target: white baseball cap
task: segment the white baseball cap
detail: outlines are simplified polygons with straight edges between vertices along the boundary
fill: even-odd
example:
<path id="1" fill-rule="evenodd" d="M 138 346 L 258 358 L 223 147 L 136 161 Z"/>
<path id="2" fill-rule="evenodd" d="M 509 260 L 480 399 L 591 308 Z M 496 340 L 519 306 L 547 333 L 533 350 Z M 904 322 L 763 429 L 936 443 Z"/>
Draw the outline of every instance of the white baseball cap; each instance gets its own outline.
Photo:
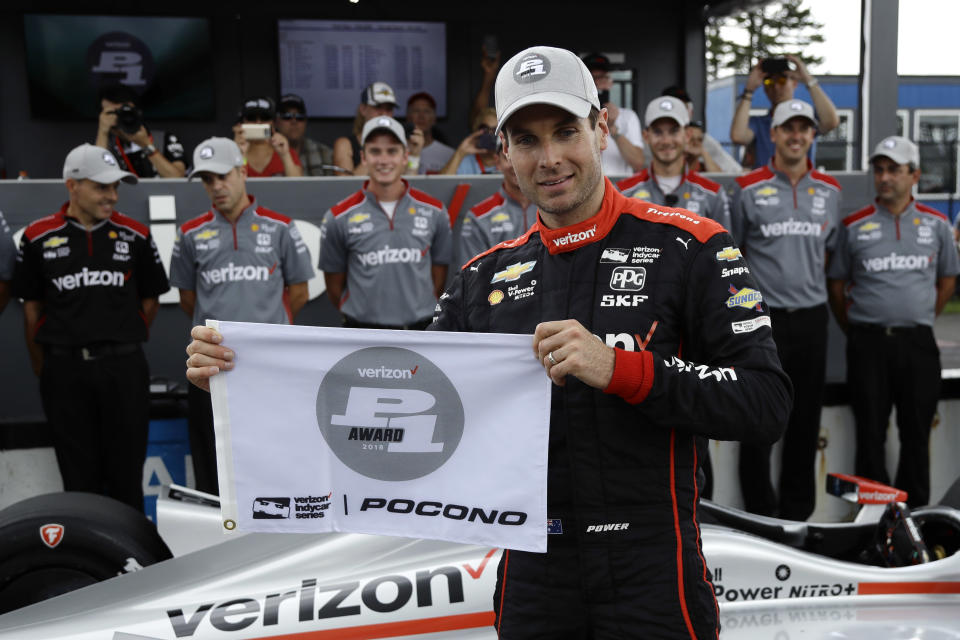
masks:
<path id="1" fill-rule="evenodd" d="M 870 158 L 871 163 L 877 157 L 886 157 L 898 164 L 904 164 L 913 166 L 915 168 L 919 167 L 920 161 L 918 146 L 907 138 L 899 136 L 889 136 L 881 141 L 876 147 Z"/>
<path id="2" fill-rule="evenodd" d="M 533 104 L 547 104 L 562 108 L 580 119 L 589 115 L 591 108 L 601 108 L 595 83 L 591 74 L 582 60 L 572 52 L 564 49 L 537 45 L 515 55 L 499 70 L 495 86 L 495 98 L 497 117 L 497 134 L 501 130 L 505 122 L 518 110 Z"/>
<path id="3" fill-rule="evenodd" d="M 817 123 L 813 107 L 808 103 L 801 100 L 792 99 L 784 101 L 777 105 L 772 116 L 771 127 L 778 127 L 793 118 L 798 117 L 806 118 L 816 126 Z"/>
<path id="4" fill-rule="evenodd" d="M 368 137 L 376 131 L 384 130 L 396 136 L 404 147 L 408 145 L 403 127 L 398 121 L 391 117 L 387 116 L 377 116 L 367 121 L 364 126 L 361 135 L 361 145 L 365 144 Z"/>
<path id="5" fill-rule="evenodd" d="M 673 120 L 682 127 L 689 125 L 689 116 L 687 108 L 684 102 L 676 97 L 668 96 L 660 96 L 651 101 L 648 105 L 645 112 L 645 123 L 648 129 L 655 120 L 662 118 L 668 118 Z"/>
<path id="6" fill-rule="evenodd" d="M 120 181 L 130 184 L 135 184 L 139 181 L 135 174 L 121 170 L 112 153 L 105 148 L 85 143 L 70 151 L 65 160 L 63 170 L 63 179 L 87 179 L 102 184 L 111 184 Z"/>
<path id="7" fill-rule="evenodd" d="M 192 179 L 202 172 L 208 172 L 220 175 L 229 173 L 232 168 L 244 166 L 244 157 L 239 147 L 233 140 L 223 137 L 211 137 L 200 143 L 195 149 L 193 155 L 193 166 L 188 179 Z"/>

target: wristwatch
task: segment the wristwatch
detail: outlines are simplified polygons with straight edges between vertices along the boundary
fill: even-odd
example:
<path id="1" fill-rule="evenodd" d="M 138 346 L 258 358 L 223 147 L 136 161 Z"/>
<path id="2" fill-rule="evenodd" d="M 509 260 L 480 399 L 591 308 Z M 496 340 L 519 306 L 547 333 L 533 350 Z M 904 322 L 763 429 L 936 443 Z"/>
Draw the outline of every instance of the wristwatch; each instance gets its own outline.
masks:
<path id="1" fill-rule="evenodd" d="M 158 152 L 158 149 L 154 146 L 152 142 L 147 144 L 144 148 L 146 152 L 147 157 L 151 156 Z"/>

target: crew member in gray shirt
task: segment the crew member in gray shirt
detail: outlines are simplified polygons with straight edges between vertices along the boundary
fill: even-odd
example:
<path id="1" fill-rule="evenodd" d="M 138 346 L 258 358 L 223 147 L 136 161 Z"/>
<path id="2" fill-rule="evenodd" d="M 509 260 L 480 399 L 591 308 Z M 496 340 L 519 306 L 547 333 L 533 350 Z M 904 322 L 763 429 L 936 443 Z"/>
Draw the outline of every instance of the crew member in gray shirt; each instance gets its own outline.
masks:
<path id="1" fill-rule="evenodd" d="M 770 447 L 741 444 L 739 474 L 746 508 L 751 512 L 805 521 L 815 509 L 816 487 L 815 465 L 825 378 L 828 316 L 825 267 L 836 244 L 840 202 L 840 185 L 831 177 L 812 169 L 807 154 L 817 131 L 813 108 L 801 100 L 787 100 L 775 107 L 770 133 L 776 149 L 769 165 L 737 178 L 731 214 L 734 238 L 746 258 L 746 263 L 728 254 L 732 274 L 739 268 L 749 269 L 759 285 L 763 302 L 769 306 L 774 338 L 783 367 L 794 385 L 794 402 L 783 443 L 778 499 L 771 484 Z"/>
<path id="2" fill-rule="evenodd" d="M 378 116 L 366 122 L 361 133 L 361 157 L 370 174 L 362 189 L 327 210 L 322 223 L 319 267 L 323 270 L 328 297 L 343 314 L 345 327 L 403 329 L 424 329 L 431 321 L 438 297 L 442 292 L 451 255 L 451 236 L 449 216 L 442 202 L 408 185 L 402 176 L 408 162 L 407 141 L 402 124 L 387 116 Z"/>
<path id="3" fill-rule="evenodd" d="M 503 150 L 498 137 L 496 169 L 503 174 L 504 181 L 498 191 L 470 209 L 464 217 L 456 243 L 456 255 L 454 263 L 458 268 L 473 257 L 502 242 L 522 235 L 537 219 L 537 206 L 528 199 L 520 190 L 518 180 L 511 164 Z"/>
<path id="4" fill-rule="evenodd" d="M 246 170 L 242 153 L 236 143 L 230 139 L 214 137 L 201 142 L 194 151 L 191 178 L 200 177 L 212 203 L 212 209 L 180 226 L 173 248 L 170 273 L 171 285 L 179 288 L 180 306 L 192 319 L 194 326 L 208 319 L 288 324 L 308 300 L 307 282 L 315 275 L 308 250 L 291 218 L 260 206 L 246 191 Z M 197 489 L 217 494 L 216 456 L 211 402 L 208 394 L 191 385 L 188 395 L 188 419 L 191 448 Z"/>
<path id="5" fill-rule="evenodd" d="M 699 215 L 713 219 L 729 230 L 730 224 L 729 207 L 721 185 L 704 177 L 685 164 L 686 127 L 689 123 L 689 113 L 687 107 L 680 99 L 670 96 L 660 96 L 649 103 L 645 112 L 644 144 L 652 156 L 650 166 L 631 177 L 618 182 L 617 186 L 625 196 L 639 198 L 660 205 L 683 208 Z"/>
<path id="6" fill-rule="evenodd" d="M 920 176 L 918 147 L 906 138 L 892 135 L 879 143 L 871 157 L 877 198 L 874 203 L 844 218 L 837 250 L 828 270 L 831 309 L 847 335 L 847 380 L 856 426 L 856 474 L 889 484 L 885 460 L 885 441 L 891 406 L 896 406 L 900 451 L 894 485 L 908 493 L 908 504 L 915 507 L 930 503 L 929 437 L 939 395 L 941 376 L 939 353 L 933 331 L 934 320 L 953 293 L 960 264 L 947 216 L 914 200 L 911 193 Z"/>
<path id="7" fill-rule="evenodd" d="M 11 229 L 0 211 L 0 311 L 1 313 L 10 299 L 11 291 L 11 282 L 13 278 L 14 267 L 17 255 L 17 249 L 13 241 Z"/>

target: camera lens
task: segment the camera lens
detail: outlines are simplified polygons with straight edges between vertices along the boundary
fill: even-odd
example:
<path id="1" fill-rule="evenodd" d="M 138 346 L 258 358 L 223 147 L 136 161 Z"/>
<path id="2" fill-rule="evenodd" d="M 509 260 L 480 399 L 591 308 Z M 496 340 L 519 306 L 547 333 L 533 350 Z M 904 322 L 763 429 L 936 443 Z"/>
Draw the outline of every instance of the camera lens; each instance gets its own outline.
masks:
<path id="1" fill-rule="evenodd" d="M 142 115 L 139 109 L 128 105 L 123 105 L 117 109 L 117 122 L 121 130 L 129 134 L 134 134 L 142 127 Z"/>

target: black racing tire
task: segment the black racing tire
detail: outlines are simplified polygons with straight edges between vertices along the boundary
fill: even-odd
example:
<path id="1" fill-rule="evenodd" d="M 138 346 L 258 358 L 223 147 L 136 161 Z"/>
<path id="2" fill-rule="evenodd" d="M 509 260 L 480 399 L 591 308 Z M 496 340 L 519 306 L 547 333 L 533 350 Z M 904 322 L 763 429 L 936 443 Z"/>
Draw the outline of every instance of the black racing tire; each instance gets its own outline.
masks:
<path id="1" fill-rule="evenodd" d="M 172 555 L 153 524 L 140 512 L 125 504 L 104 496 L 78 492 L 60 492 L 29 498 L 0 511 L 0 614 L 167 559 Z M 62 526 L 62 535 L 51 535 L 51 540 L 60 539 L 54 546 L 47 545 L 41 536 L 41 528 L 52 524 Z"/>

